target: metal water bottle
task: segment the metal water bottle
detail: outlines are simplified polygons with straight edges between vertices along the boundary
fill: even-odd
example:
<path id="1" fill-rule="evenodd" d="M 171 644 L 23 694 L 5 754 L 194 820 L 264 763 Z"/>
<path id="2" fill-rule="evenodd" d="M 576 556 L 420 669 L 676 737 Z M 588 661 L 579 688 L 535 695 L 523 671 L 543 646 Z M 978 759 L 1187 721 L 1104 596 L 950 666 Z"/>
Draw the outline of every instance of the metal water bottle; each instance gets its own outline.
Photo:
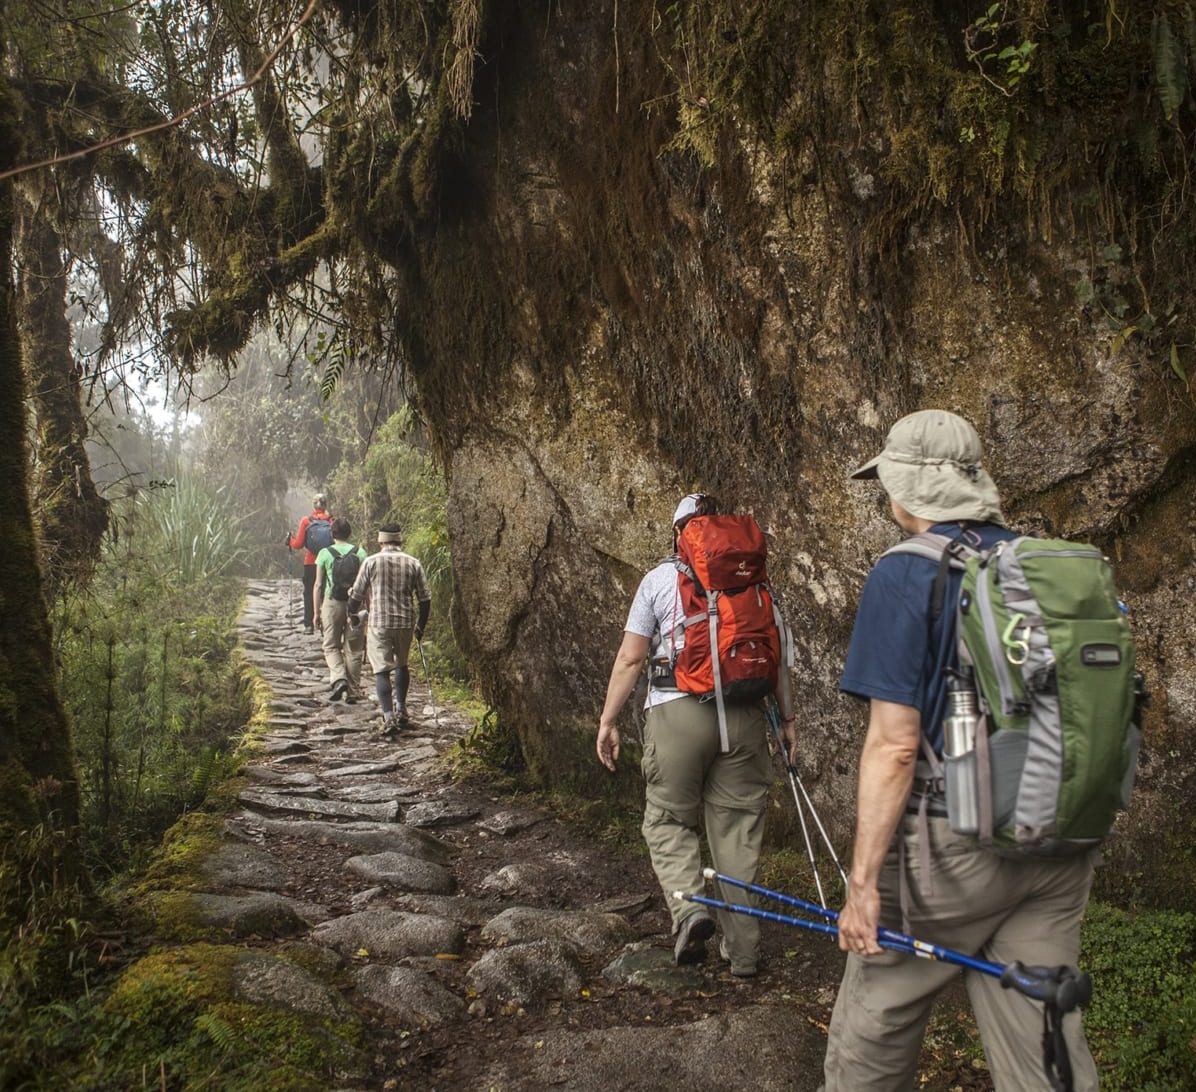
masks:
<path id="1" fill-rule="evenodd" d="M 947 687 L 947 713 L 943 722 L 943 752 L 945 771 L 947 812 L 951 829 L 958 833 L 973 834 L 978 833 L 978 790 L 975 745 L 980 720 L 976 694 L 970 670 L 965 668 L 949 676 Z"/>

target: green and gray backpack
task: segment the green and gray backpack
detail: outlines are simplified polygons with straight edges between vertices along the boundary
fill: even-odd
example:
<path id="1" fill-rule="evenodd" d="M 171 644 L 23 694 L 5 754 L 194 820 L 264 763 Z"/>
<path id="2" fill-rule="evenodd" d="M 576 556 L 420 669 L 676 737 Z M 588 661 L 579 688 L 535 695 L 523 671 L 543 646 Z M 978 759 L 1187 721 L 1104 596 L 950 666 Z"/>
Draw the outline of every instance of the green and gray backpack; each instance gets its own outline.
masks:
<path id="1" fill-rule="evenodd" d="M 940 563 L 940 589 L 948 567 L 964 572 L 956 611 L 961 666 L 970 666 L 977 690 L 980 721 L 976 731 L 976 829 L 967 830 L 992 849 L 1009 854 L 1066 855 L 1098 845 L 1110 831 L 1117 812 L 1127 806 L 1136 770 L 1140 735 L 1138 712 L 1144 697 L 1129 626 L 1117 594 L 1108 560 L 1093 546 L 1056 539 L 1015 538 L 980 552 L 958 539 L 927 533 L 912 537 L 888 552 L 919 554 Z M 943 776 L 940 760 L 934 775 Z"/>

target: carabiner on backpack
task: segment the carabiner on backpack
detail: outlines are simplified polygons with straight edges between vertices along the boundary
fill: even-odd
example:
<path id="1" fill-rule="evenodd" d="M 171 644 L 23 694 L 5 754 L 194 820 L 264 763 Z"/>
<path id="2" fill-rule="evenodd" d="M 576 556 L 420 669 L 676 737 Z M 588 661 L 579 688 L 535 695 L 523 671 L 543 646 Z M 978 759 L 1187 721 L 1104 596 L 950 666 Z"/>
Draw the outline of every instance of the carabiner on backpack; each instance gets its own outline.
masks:
<path id="1" fill-rule="evenodd" d="M 1028 660 L 1030 647 L 1030 625 L 1022 625 L 1020 630 L 1021 638 L 1015 638 L 1014 632 L 1025 619 L 1023 614 L 1017 613 L 1011 617 L 1002 634 L 1002 643 L 1005 649 L 1006 660 L 1013 666 L 1021 666 Z"/>

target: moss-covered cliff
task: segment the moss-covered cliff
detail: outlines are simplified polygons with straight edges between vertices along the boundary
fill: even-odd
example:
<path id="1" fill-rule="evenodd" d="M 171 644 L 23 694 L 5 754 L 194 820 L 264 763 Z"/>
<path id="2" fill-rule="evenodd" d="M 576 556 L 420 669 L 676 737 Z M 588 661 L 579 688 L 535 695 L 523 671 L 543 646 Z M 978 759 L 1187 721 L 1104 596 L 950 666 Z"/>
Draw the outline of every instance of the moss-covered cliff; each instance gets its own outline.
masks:
<path id="1" fill-rule="evenodd" d="M 398 274 L 396 323 L 420 403 L 449 469 L 459 629 L 498 708 L 538 774 L 594 792 L 612 791 L 591 756 L 593 727 L 627 603 L 642 569 L 668 548 L 668 518 L 678 493 L 698 486 L 754 513 L 774 536 L 773 574 L 799 632 L 798 693 L 810 779 L 845 824 L 863 715 L 835 689 L 856 595 L 872 559 L 897 536 L 871 491 L 844 478 L 902 412 L 935 404 L 964 413 L 982 430 L 1011 521 L 1022 528 L 1096 540 L 1117 558 L 1153 692 L 1141 789 L 1109 874 L 1177 898 L 1196 871 L 1170 862 L 1173 848 L 1190 846 L 1196 692 L 1191 681 L 1195 420 L 1193 409 L 1193 165 L 1196 26 L 1185 4 L 1018 0 L 1005 4 L 838 0 L 816 5 L 759 0 L 663 3 L 455 0 L 420 28 L 341 4 L 341 18 L 377 35 L 380 84 L 406 85 L 401 64 L 385 76 L 388 47 L 427 75 L 424 113 L 398 147 L 377 120 L 328 152 L 331 217 Z"/>

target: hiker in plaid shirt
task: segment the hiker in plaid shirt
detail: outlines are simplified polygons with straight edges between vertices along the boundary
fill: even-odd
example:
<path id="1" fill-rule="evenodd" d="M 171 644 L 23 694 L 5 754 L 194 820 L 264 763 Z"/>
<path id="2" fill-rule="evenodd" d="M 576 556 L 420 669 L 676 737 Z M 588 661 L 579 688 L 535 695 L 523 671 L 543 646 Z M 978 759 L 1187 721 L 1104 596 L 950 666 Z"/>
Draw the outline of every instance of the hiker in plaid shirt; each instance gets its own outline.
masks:
<path id="1" fill-rule="evenodd" d="M 421 561 L 402 551 L 402 531 L 396 523 L 381 525 L 378 535 L 381 550 L 366 559 L 349 594 L 349 612 L 356 616 L 364 604 L 368 606 L 366 652 L 375 674 L 375 688 L 383 716 L 382 735 L 393 734 L 409 723 L 406 701 L 410 678 L 408 660 L 412 638 L 420 639 L 426 626 L 432 599 Z"/>

